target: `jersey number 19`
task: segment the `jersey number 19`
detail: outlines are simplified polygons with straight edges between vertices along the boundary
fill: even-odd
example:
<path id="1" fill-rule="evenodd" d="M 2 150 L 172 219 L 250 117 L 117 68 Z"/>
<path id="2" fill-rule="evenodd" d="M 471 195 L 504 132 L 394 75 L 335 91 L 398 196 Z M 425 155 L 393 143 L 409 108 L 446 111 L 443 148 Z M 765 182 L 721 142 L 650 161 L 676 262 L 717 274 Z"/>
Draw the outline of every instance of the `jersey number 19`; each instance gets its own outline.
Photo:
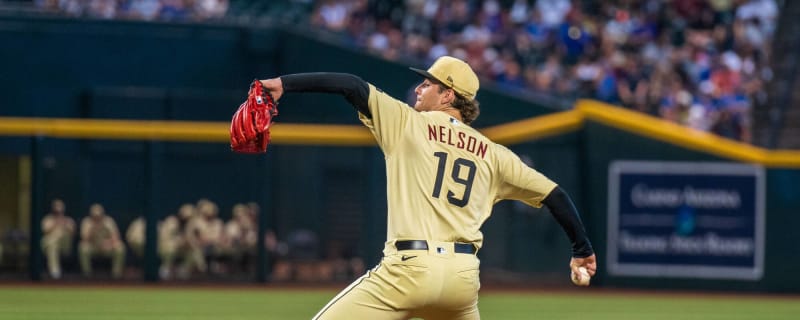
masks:
<path id="1" fill-rule="evenodd" d="M 461 207 L 466 206 L 469 201 L 470 195 L 476 172 L 476 166 L 474 162 L 470 160 L 462 158 L 458 158 L 454 160 L 451 175 L 453 181 L 464 186 L 464 193 L 458 198 L 452 191 L 448 190 L 447 195 L 448 202 L 454 205 Z M 438 167 L 432 196 L 439 199 L 444 178 L 444 173 L 448 156 L 448 153 L 444 152 L 435 152 L 434 156 L 438 158 Z M 468 170 L 466 179 L 461 177 L 461 172 L 462 168 Z"/>

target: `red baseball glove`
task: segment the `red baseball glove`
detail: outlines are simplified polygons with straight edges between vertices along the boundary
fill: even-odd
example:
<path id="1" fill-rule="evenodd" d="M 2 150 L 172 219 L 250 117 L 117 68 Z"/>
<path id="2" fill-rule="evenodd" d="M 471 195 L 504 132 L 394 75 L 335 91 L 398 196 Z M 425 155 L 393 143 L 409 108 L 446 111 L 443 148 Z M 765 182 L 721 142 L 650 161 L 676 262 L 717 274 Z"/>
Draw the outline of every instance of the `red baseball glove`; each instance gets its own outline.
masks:
<path id="1" fill-rule="evenodd" d="M 236 152 L 241 153 L 265 153 L 270 140 L 270 128 L 273 118 L 278 115 L 277 104 L 270 94 L 266 91 L 260 81 L 256 80 L 251 84 L 247 100 L 241 104 L 239 108 L 233 116 L 230 129 L 231 149 Z"/>

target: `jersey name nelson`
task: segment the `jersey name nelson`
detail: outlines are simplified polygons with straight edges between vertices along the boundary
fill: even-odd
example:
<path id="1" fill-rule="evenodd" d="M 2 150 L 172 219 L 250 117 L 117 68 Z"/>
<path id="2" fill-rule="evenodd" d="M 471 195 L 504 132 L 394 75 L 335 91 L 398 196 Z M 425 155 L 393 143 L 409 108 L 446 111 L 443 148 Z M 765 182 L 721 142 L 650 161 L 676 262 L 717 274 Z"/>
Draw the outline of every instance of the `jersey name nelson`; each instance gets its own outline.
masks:
<path id="1" fill-rule="evenodd" d="M 449 145 L 457 148 L 465 150 L 478 156 L 484 158 L 486 154 L 488 146 L 487 144 L 471 135 L 460 131 L 455 131 L 448 127 L 429 124 L 428 127 L 428 138 L 430 141 L 434 141 Z"/>

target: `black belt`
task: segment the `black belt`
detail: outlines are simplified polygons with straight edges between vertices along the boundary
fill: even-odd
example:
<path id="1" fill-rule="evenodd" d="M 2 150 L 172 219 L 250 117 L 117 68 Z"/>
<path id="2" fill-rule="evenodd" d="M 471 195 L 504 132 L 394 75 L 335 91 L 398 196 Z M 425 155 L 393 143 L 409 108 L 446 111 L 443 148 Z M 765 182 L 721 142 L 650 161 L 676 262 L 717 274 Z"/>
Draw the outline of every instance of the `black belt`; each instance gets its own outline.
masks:
<path id="1" fill-rule="evenodd" d="M 398 251 L 407 250 L 428 250 L 428 246 L 427 241 L 423 240 L 400 240 L 395 242 L 395 246 Z M 455 253 L 470 254 L 474 254 L 477 252 L 476 248 L 473 244 L 467 243 L 460 243 L 456 242 L 454 245 L 454 249 Z"/>

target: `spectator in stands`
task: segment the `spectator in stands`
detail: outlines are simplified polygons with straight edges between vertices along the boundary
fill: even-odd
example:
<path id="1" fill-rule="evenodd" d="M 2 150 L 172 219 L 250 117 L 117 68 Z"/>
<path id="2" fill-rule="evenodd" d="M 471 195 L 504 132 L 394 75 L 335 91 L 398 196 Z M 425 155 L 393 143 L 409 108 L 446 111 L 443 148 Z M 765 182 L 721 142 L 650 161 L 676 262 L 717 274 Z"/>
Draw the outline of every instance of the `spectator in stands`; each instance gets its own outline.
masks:
<path id="1" fill-rule="evenodd" d="M 469 62 L 480 76 L 491 79 L 511 90 L 531 90 L 569 98 L 586 96 L 655 115 L 665 115 L 674 122 L 676 113 L 668 112 L 663 103 L 673 101 L 679 91 L 682 98 L 680 107 L 686 108 L 686 94 L 694 100 L 680 124 L 691 122 L 695 128 L 727 127 L 724 123 L 714 124 L 719 119 L 734 120 L 739 128 L 726 135 L 748 142 L 749 110 L 767 102 L 763 83 L 772 77 L 768 62 L 770 43 L 775 28 L 778 8 L 774 0 L 667 1 L 641 0 L 627 2 L 550 0 L 480 1 L 376 1 L 363 8 L 351 0 L 327 0 L 317 4 L 311 19 L 314 25 L 341 33 L 347 23 L 347 39 L 386 59 L 416 58 L 428 63 L 443 55 L 452 55 Z M 745 96 L 735 99 L 714 97 L 712 83 L 725 92 Z M 733 105 L 735 116 L 718 116 L 717 110 L 727 109 Z M 715 109 L 708 112 L 705 95 L 710 95 Z M 682 90 L 674 91 L 673 81 L 680 81 Z M 747 107 L 742 111 L 740 100 L 748 101 Z"/>
<path id="2" fill-rule="evenodd" d="M 54 199 L 51 203 L 51 211 L 42 219 L 41 226 L 43 236 L 41 241 L 41 245 L 47 261 L 48 271 L 51 278 L 56 279 L 60 279 L 62 275 L 61 261 L 60 259 L 62 255 L 69 255 L 72 251 L 72 244 L 75 233 L 75 221 L 70 217 L 65 215 L 65 205 L 63 201 L 59 199 Z"/>
<path id="3" fill-rule="evenodd" d="M 88 4 L 86 7 L 86 15 L 93 18 L 104 19 L 112 19 L 116 16 L 117 12 L 117 0 L 93 0 L 88 2 Z"/>
<path id="4" fill-rule="evenodd" d="M 638 57 L 633 55 L 626 55 L 624 61 L 617 71 L 617 79 L 618 95 L 623 106 L 646 113 L 650 113 L 648 97 L 649 85 L 649 75 L 641 68 L 641 64 Z"/>
<path id="5" fill-rule="evenodd" d="M 161 6 L 157 15 L 159 20 L 176 21 L 184 21 L 189 20 L 191 13 L 187 1 L 183 0 L 161 0 Z"/>
<path id="6" fill-rule="evenodd" d="M 592 98 L 655 115 L 673 115 L 662 109 L 662 102 L 671 100 L 668 83 L 659 83 L 667 73 L 677 73 L 686 92 L 696 101 L 711 93 L 711 82 L 727 92 L 741 93 L 748 102 L 744 111 L 737 99 L 720 99 L 712 95 L 714 110 L 705 113 L 703 108 L 690 108 L 693 127 L 708 130 L 717 127 L 728 136 L 749 142 L 750 111 L 766 105 L 765 83 L 773 77 L 769 64 L 771 42 L 780 12 L 776 0 L 663 1 L 659 0 L 607 1 L 534 0 L 427 0 L 324 0 L 320 1 L 292 0 L 293 7 L 313 6 L 307 19 L 310 25 L 333 33 L 347 45 L 357 46 L 375 55 L 392 60 L 416 59 L 421 64 L 428 64 L 445 54 L 467 61 L 481 78 L 497 82 L 508 91 L 525 90 L 560 96 L 566 99 Z M 37 0 L 39 6 L 71 15 L 103 18 L 118 17 L 147 20 L 185 20 L 186 16 L 200 21 L 222 17 L 228 9 L 228 0 L 169 0 L 91 1 L 64 0 L 58 1 Z M 276 12 L 294 16 L 306 9 L 281 9 L 284 1 L 270 1 Z M 718 60 L 738 61 L 739 71 L 722 70 Z M 724 123 L 716 124 L 716 120 L 735 121 L 740 130 L 722 130 Z M 733 103 L 734 113 L 717 118 L 717 110 L 728 109 Z"/>
<path id="7" fill-rule="evenodd" d="M 194 5 L 191 10 L 193 15 L 195 19 L 200 21 L 220 18 L 224 16 L 228 10 L 229 6 L 229 0 L 194 0 Z M 191 3 L 191 0 L 186 2 Z"/>
<path id="8" fill-rule="evenodd" d="M 322 0 L 313 12 L 311 18 L 311 24 L 317 26 L 330 30 L 340 32 L 344 31 L 347 26 L 353 9 L 353 5 L 352 1 Z"/>
<path id="9" fill-rule="evenodd" d="M 159 20 L 166 21 L 182 21 L 193 20 L 202 21 L 221 18 L 225 15 L 229 7 L 229 0 L 128 0 L 124 1 L 108 0 L 36 0 L 34 5 L 44 10 L 57 11 L 69 16 L 102 19 L 129 19 L 151 21 Z"/>
<path id="10" fill-rule="evenodd" d="M 139 20 L 146 20 L 148 21 L 156 19 L 161 11 L 162 7 L 162 1 L 158 0 L 130 0 L 123 9 L 124 15 L 126 17 Z"/>
<path id="11" fill-rule="evenodd" d="M 81 225 L 81 238 L 79 246 L 79 256 L 81 268 L 85 276 L 92 277 L 92 258 L 99 256 L 107 257 L 111 259 L 111 273 L 114 278 L 122 278 L 125 259 L 125 247 L 121 239 L 117 225 L 112 217 L 106 215 L 105 211 L 102 205 L 95 203 L 90 206 L 89 215 L 82 220 Z"/>

